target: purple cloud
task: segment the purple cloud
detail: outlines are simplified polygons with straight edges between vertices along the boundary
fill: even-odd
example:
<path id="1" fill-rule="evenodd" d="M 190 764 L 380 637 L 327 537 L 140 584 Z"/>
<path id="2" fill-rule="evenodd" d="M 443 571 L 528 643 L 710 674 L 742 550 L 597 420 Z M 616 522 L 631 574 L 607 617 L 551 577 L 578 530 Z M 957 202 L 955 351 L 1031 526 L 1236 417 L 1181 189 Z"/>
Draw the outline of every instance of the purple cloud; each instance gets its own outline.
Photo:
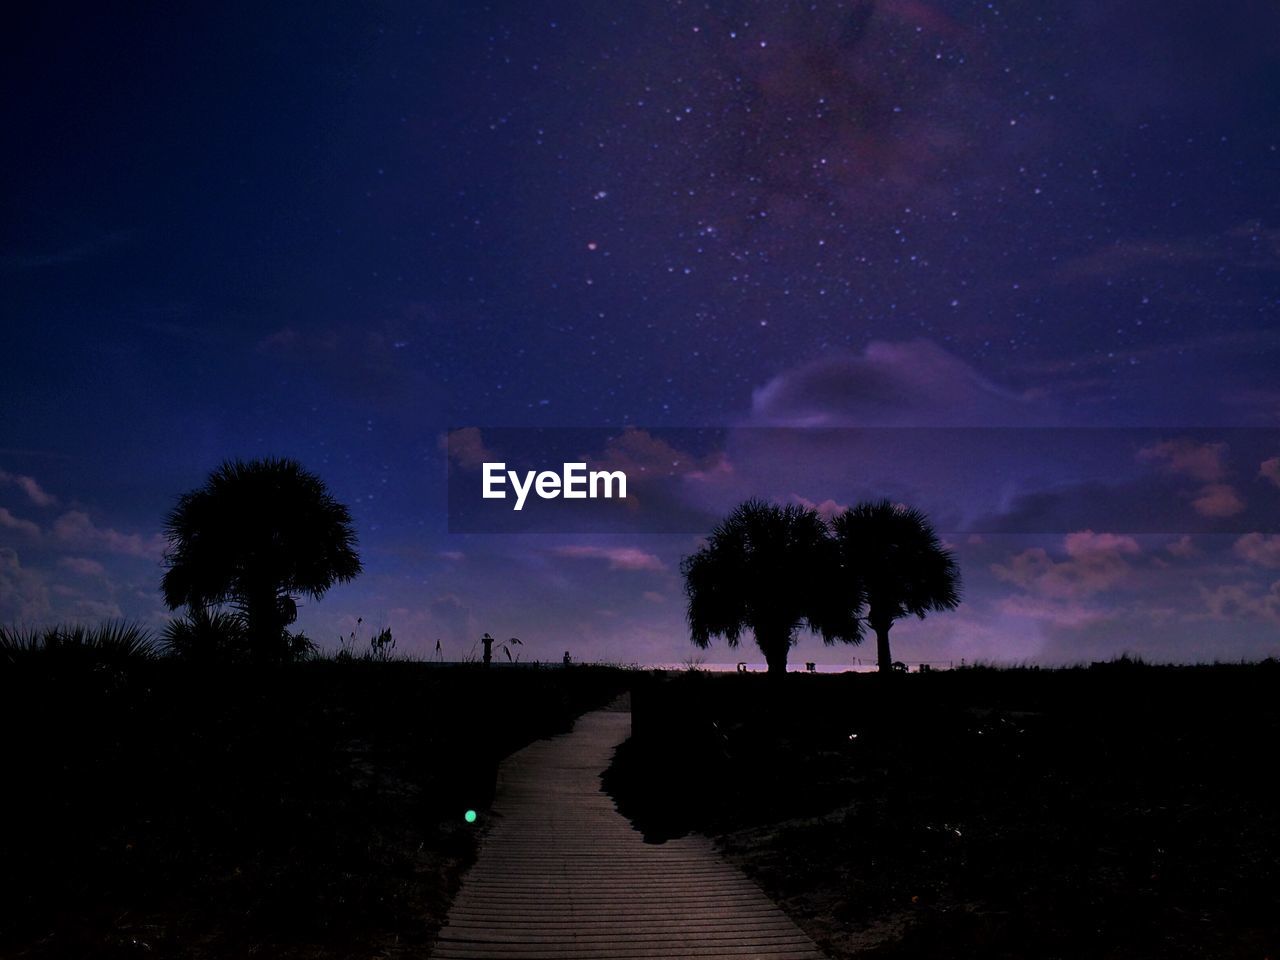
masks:
<path id="1" fill-rule="evenodd" d="M 1268 480 L 1277 487 L 1280 488 L 1280 457 L 1275 457 L 1262 462 L 1259 471 L 1259 476 Z"/>
<path id="2" fill-rule="evenodd" d="M 0 483 L 15 485 L 22 490 L 33 504 L 39 507 L 47 507 L 56 505 L 57 499 L 42 488 L 35 478 L 25 475 L 18 475 L 0 469 Z"/>
<path id="3" fill-rule="evenodd" d="M 1230 484 L 1216 483 L 1206 485 L 1192 502 L 1193 508 L 1202 516 L 1214 518 L 1224 518 L 1236 516 L 1246 510 L 1246 503 L 1235 489 Z"/>
<path id="4" fill-rule="evenodd" d="M 590 545 L 576 545 L 572 544 L 552 548 L 551 553 L 556 556 L 577 559 L 597 559 L 607 561 L 609 569 L 635 571 L 662 571 L 667 567 L 656 554 L 631 547 L 610 547 Z"/>
<path id="5" fill-rule="evenodd" d="M 1227 476 L 1226 459 L 1227 447 L 1225 443 L 1204 443 L 1185 438 L 1160 441 L 1142 448 L 1138 454 L 1139 461 L 1156 463 L 1173 474 L 1182 475 L 1206 484 L 1221 482 Z"/>
<path id="6" fill-rule="evenodd" d="M 31 538 L 39 538 L 41 534 L 40 527 L 32 521 L 14 515 L 6 508 L 0 507 L 0 527 L 17 531 Z"/>
<path id="7" fill-rule="evenodd" d="M 501 459 L 486 446 L 479 429 L 475 427 L 465 427 L 452 430 L 439 438 L 438 446 L 446 455 L 450 462 L 469 470 L 479 470 L 485 462 L 496 462 Z"/>
<path id="8" fill-rule="evenodd" d="M 1053 414 L 1037 399 L 997 385 L 962 360 L 929 340 L 902 342 L 872 341 L 861 354 L 827 358 L 781 373 L 752 393 L 752 424 L 809 427 L 832 426 L 1021 426 L 1053 422 Z"/>
<path id="9" fill-rule="evenodd" d="M 1233 549 L 1235 554 L 1250 563 L 1269 568 L 1280 568 L 1280 535 L 1268 535 L 1258 532 L 1252 532 L 1242 536 L 1234 542 Z"/>
<path id="10" fill-rule="evenodd" d="M 159 534 L 145 536 L 135 533 L 124 533 L 112 528 L 98 526 L 84 511 L 72 510 L 61 515 L 54 523 L 52 533 L 54 540 L 61 545 L 82 550 L 96 550 L 157 561 L 163 557 L 167 545 L 165 538 Z"/>
<path id="11" fill-rule="evenodd" d="M 100 577 L 105 574 L 105 568 L 103 564 L 90 558 L 70 556 L 59 559 L 59 565 L 64 568 L 82 576 Z"/>

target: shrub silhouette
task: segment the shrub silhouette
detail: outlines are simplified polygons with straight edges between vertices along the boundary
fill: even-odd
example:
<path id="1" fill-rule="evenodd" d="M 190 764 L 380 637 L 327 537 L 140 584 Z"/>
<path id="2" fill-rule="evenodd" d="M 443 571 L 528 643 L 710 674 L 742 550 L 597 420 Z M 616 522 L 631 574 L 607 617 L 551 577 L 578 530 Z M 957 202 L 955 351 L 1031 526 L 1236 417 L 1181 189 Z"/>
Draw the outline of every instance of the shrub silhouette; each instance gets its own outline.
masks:
<path id="1" fill-rule="evenodd" d="M 693 644 L 705 649 L 714 636 L 723 636 L 730 647 L 736 647 L 744 630 L 751 630 L 772 674 L 785 674 L 788 652 L 801 625 L 820 634 L 826 643 L 860 643 L 862 627 L 857 615 L 864 599 L 856 584 L 839 576 L 837 549 L 823 521 L 814 510 L 753 499 L 740 504 L 711 533 L 704 547 L 681 563 L 688 601 L 687 614 Z"/>
<path id="2" fill-rule="evenodd" d="M 142 659 L 152 659 L 156 653 L 156 646 L 151 634 L 140 626 L 122 621 L 110 621 L 93 627 L 78 625 L 55 626 L 43 630 L 0 627 L 0 663 L 14 664 L 35 659 L 72 663 L 113 664 Z"/>
<path id="3" fill-rule="evenodd" d="M 244 618 L 234 611 L 213 610 L 207 607 L 191 609 L 184 617 L 171 619 L 161 633 L 161 646 L 166 655 L 184 659 L 206 661 L 233 661 L 250 659 L 251 647 Z"/>
<path id="4" fill-rule="evenodd" d="M 942 545 L 924 512 L 882 500 L 860 503 L 838 515 L 832 522 L 844 575 L 853 589 L 865 592 L 868 609 L 866 620 L 876 634 L 878 668 L 882 673 L 894 670 L 888 635 L 894 621 L 909 614 L 923 619 L 927 612 L 954 609 L 960 602 L 960 573 L 954 558 Z"/>
<path id="5" fill-rule="evenodd" d="M 205 608 L 229 604 L 242 617 L 250 651 L 255 658 L 275 661 L 295 659 L 310 646 L 304 637 L 290 635 L 285 628 L 296 619 L 296 598 L 304 595 L 318 600 L 334 583 L 351 581 L 361 570 L 349 509 L 334 499 L 321 479 L 291 459 L 227 461 L 212 472 L 203 487 L 182 495 L 166 520 L 165 531 L 171 545 L 161 589 L 170 610 L 186 605 L 192 624 Z"/>

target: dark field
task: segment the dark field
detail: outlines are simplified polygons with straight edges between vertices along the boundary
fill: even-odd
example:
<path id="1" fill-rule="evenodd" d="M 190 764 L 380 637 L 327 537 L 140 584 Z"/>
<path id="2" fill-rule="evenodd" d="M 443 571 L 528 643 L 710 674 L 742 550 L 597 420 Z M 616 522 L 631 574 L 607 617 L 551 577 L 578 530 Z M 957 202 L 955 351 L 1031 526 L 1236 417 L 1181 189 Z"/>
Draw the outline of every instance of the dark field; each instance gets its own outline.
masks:
<path id="1" fill-rule="evenodd" d="M 568 728 L 574 717 L 632 686 L 635 736 L 623 746 L 604 781 L 623 809 L 654 841 L 693 830 L 709 833 L 834 957 L 925 958 L 1280 957 L 1280 825 L 1272 782 L 1280 720 L 1280 665 L 1161 668 L 1122 663 L 1073 671 L 971 670 L 908 676 L 655 676 L 582 667 L 509 670 L 361 661 L 218 667 L 160 661 L 62 663 L 34 658 L 0 668 L 0 712 L 6 734 L 0 874 L 0 957 L 420 957 L 426 955 L 477 838 L 460 813 L 488 805 L 498 760 L 527 742 Z"/>
<path id="2" fill-rule="evenodd" d="M 166 661 L 62 663 L 35 658 L 0 668 L 0 712 L 5 738 L 0 844 L 0 956 L 40 958 L 422 957 L 438 929 L 461 872 L 473 857 L 476 828 L 463 824 L 463 810 L 489 803 L 498 759 L 534 739 L 568 729 L 576 714 L 612 699 L 628 683 L 627 673 L 585 668 L 500 670 L 393 662 L 311 662 L 279 667 L 209 667 Z"/>
<path id="3" fill-rule="evenodd" d="M 633 693 L 635 736 L 621 747 L 605 782 L 625 812 L 655 841 L 691 830 L 709 833 L 834 957 L 917 958 L 1263 958 L 1280 956 L 1280 816 L 1274 777 L 1280 724 L 1280 665 L 1157 668 L 1122 661 L 1085 670 L 971 670 L 905 676 L 788 676 L 779 685 L 762 676 L 687 675 L 644 684 Z"/>

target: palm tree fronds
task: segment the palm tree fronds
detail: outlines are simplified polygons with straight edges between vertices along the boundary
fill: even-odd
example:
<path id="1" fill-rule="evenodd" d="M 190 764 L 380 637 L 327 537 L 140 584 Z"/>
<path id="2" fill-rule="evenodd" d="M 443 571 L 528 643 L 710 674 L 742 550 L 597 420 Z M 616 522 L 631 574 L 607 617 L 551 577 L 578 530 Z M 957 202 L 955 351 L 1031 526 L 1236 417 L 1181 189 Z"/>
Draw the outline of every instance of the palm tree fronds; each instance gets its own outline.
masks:
<path id="1" fill-rule="evenodd" d="M 81 625 L 60 625 L 41 630 L 0 627 L 0 662 L 12 664 L 36 658 L 99 663 L 115 663 L 129 660 L 152 659 L 157 655 L 157 645 L 151 633 L 139 625 L 120 620 L 106 622 L 92 627 Z"/>

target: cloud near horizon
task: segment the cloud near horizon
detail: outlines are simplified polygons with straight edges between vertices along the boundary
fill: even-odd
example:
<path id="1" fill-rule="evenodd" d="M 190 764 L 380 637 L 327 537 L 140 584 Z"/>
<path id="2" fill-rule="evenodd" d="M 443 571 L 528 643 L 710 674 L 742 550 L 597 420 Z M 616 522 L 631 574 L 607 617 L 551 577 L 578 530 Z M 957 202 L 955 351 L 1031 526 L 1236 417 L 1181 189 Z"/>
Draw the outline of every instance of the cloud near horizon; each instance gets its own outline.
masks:
<path id="1" fill-rule="evenodd" d="M 833 499 L 829 498 L 820 502 L 815 502 L 797 494 L 792 494 L 789 502 L 795 503 L 807 509 L 813 510 L 825 520 L 830 521 L 850 507 L 848 503 L 839 503 Z"/>
<path id="2" fill-rule="evenodd" d="M 593 559 L 606 561 L 610 570 L 642 571 L 662 571 L 666 569 L 666 565 L 656 554 L 633 547 L 612 547 L 575 544 L 552 547 L 550 553 L 555 556 L 573 559 Z"/>
<path id="3" fill-rule="evenodd" d="M 1156 463 L 1171 473 L 1191 478 L 1205 484 L 1221 483 L 1227 477 L 1226 456 L 1228 446 L 1224 443 L 1203 443 L 1187 438 L 1160 441 L 1142 448 L 1137 454 L 1139 461 Z"/>
<path id="4" fill-rule="evenodd" d="M 52 529 L 53 539 L 61 545 L 83 550 L 96 550 L 144 559 L 161 560 L 168 544 L 162 533 L 146 536 L 136 533 L 124 533 L 113 528 L 98 526 L 85 511 L 71 510 L 61 515 L 55 522 Z"/>
<path id="5" fill-rule="evenodd" d="M 0 546 L 0 613 L 5 619 L 21 623 L 32 623 L 41 621 L 49 616 L 51 606 L 48 586 L 40 573 L 23 565 L 16 551 Z"/>
<path id="6" fill-rule="evenodd" d="M 1062 544 L 1066 559 L 1057 560 L 1043 547 L 1029 548 L 1014 556 L 1006 563 L 991 565 L 997 578 L 1041 598 L 1058 601 L 1078 601 L 1115 588 L 1125 582 L 1132 570 L 1130 560 L 1142 552 L 1134 537 L 1085 530 L 1066 535 Z"/>
<path id="7" fill-rule="evenodd" d="M 1210 588 L 1201 584 L 1200 591 L 1206 613 L 1202 614 L 1203 619 L 1222 622 L 1237 622 L 1244 618 L 1280 627 L 1280 579 L 1267 585 L 1258 583 L 1222 584 Z"/>
<path id="8" fill-rule="evenodd" d="M 70 620 L 117 618 L 127 615 L 120 600 L 128 598 L 128 616 L 156 625 L 162 620 L 156 569 L 168 543 L 162 535 L 123 531 L 97 522 L 86 509 L 67 509 L 56 515 L 47 528 L 0 505 L 0 551 L 4 551 L 0 579 L 0 622 L 11 621 L 34 625 Z M 3 473 L 0 482 L 19 489 L 30 503 L 46 510 L 64 502 L 33 477 Z M 110 566 L 89 554 L 117 558 Z"/>
<path id="9" fill-rule="evenodd" d="M 1251 532 L 1234 541 L 1233 549 L 1235 554 L 1248 562 L 1267 568 L 1280 568 L 1280 534 L 1269 535 L 1258 532 Z"/>
<path id="10" fill-rule="evenodd" d="M 1200 442 L 1187 438 L 1159 441 L 1143 448 L 1137 454 L 1138 461 L 1154 463 L 1167 474 L 1189 478 L 1203 485 L 1191 501 L 1192 508 L 1201 516 L 1209 518 L 1229 518 L 1243 513 L 1248 505 L 1234 486 L 1227 482 L 1230 472 L 1227 462 L 1228 446 L 1222 442 Z"/>

